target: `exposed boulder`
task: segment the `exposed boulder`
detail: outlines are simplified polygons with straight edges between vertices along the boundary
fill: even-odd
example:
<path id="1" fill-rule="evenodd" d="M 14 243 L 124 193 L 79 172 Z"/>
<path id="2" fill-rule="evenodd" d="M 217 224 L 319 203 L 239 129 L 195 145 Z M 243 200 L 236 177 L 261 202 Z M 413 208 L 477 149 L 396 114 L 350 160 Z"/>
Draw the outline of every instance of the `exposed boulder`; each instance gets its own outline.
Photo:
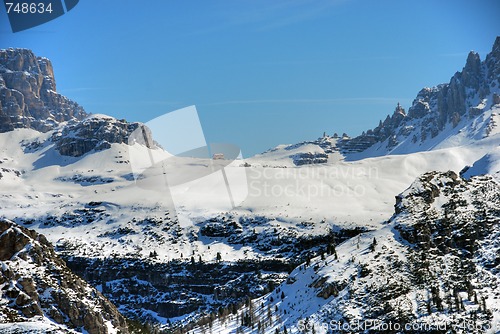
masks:
<path id="1" fill-rule="evenodd" d="M 299 166 L 304 165 L 318 164 L 325 163 L 328 161 L 328 155 L 325 153 L 315 152 L 317 153 L 308 152 L 304 152 L 306 153 L 299 153 L 291 156 L 295 165 Z"/>

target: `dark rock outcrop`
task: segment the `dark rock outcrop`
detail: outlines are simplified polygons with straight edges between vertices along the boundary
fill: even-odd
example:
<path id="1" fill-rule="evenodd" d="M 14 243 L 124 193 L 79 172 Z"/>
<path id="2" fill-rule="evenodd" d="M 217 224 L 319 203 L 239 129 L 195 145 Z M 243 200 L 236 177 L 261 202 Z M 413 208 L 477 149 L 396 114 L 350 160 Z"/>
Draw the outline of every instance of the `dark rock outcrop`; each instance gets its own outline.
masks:
<path id="1" fill-rule="evenodd" d="M 80 122 L 72 123 L 57 131 L 53 134 L 51 140 L 56 143 L 56 147 L 61 155 L 77 157 L 81 156 L 93 150 L 98 151 L 110 148 L 112 143 L 128 143 L 131 135 L 136 129 L 142 127 L 141 135 L 145 137 L 141 142 L 144 145 L 151 148 L 153 144 L 151 133 L 149 129 L 140 123 L 129 123 L 123 120 L 117 120 L 111 117 L 103 116 L 98 116 L 94 117 L 90 117 Z"/>
<path id="2" fill-rule="evenodd" d="M 310 152 L 306 152 L 304 153 L 299 153 L 291 156 L 295 165 L 297 166 L 306 165 L 318 164 L 325 163 L 328 161 L 328 155 L 325 153 L 320 153 L 318 152 L 314 153 Z"/>
<path id="3" fill-rule="evenodd" d="M 491 237 L 494 228 L 498 227 L 500 212 L 497 208 L 499 199 L 500 188 L 498 183 L 490 176 L 482 176 L 468 181 L 460 178 L 452 171 L 444 173 L 432 172 L 424 174 L 411 185 L 409 189 L 398 196 L 396 200 L 396 215 L 403 216 L 413 216 L 413 220 L 406 220 L 396 228 L 406 240 L 424 250 L 438 255 L 447 254 L 451 252 L 462 258 L 470 258 L 476 255 L 476 251 L 485 243 L 484 239 Z M 435 204 L 438 198 L 442 205 Z M 500 259 L 496 259 L 498 266 Z"/>
<path id="4" fill-rule="evenodd" d="M 45 237 L 32 230 L 24 228 L 10 221 L 0 220 L 0 301 L 0 319 L 15 322 L 25 321 L 35 316 L 44 316 L 73 329 L 83 329 L 92 334 L 108 334 L 108 322 L 121 333 L 128 333 L 126 322 L 114 306 L 99 292 L 70 271 L 63 260 L 56 255 L 52 246 Z"/>

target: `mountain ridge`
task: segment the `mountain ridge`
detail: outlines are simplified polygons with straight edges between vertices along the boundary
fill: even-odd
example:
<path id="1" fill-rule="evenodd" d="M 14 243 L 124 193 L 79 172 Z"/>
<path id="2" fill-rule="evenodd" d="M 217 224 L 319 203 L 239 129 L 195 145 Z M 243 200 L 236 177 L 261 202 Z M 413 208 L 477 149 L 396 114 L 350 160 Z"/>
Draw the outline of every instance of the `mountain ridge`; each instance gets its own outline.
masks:
<path id="1" fill-rule="evenodd" d="M 423 142 L 428 138 L 432 139 L 449 124 L 454 128 L 459 124 L 462 118 L 472 119 L 493 105 L 500 103 L 500 80 L 499 76 L 500 70 L 500 36 L 498 36 L 493 45 L 491 52 L 486 55 L 485 60 L 481 62 L 479 54 L 473 51 L 469 53 L 465 65 L 462 70 L 455 73 L 447 84 L 441 84 L 437 86 L 423 88 L 417 95 L 407 113 L 398 103 L 392 116 L 388 115 L 384 121 L 380 121 L 379 125 L 373 129 L 368 131 L 363 135 L 353 138 L 351 142 L 362 141 L 385 144 L 387 149 L 384 153 L 388 153 L 395 147 L 410 138 L 413 143 Z M 351 145 L 348 141 L 342 149 L 348 150 Z M 422 120 L 415 125 L 413 120 Z"/>
<path id="2" fill-rule="evenodd" d="M 227 166 L 227 173 L 244 170 L 248 178 L 249 193 L 242 205 L 223 212 L 210 205 L 211 196 L 195 196 L 187 191 L 198 182 L 206 187 L 203 178 L 181 186 L 179 211 L 185 206 L 196 207 L 182 222 L 177 218 L 166 193 L 137 186 L 128 155 L 136 153 L 146 159 L 166 159 L 167 154 L 162 150 L 141 145 L 128 145 L 127 138 L 135 125 L 108 116 L 92 115 L 55 124 L 48 132 L 40 132 L 21 122 L 20 128 L 0 133 L 0 216 L 44 233 L 71 267 L 113 301 L 127 317 L 135 317 L 166 330 L 185 329 L 200 322 L 213 320 L 217 314 L 235 313 L 248 325 L 244 307 L 248 300 L 263 298 L 278 285 L 287 295 L 274 291 L 271 306 L 281 310 L 290 294 L 290 287 L 299 292 L 306 291 L 322 303 L 312 305 L 312 310 L 320 310 L 325 301 L 343 290 L 345 298 L 353 285 L 349 282 L 322 281 L 329 271 L 345 270 L 356 277 L 367 274 L 361 265 L 373 257 L 351 261 L 346 256 L 337 267 L 325 266 L 320 254 L 336 246 L 338 251 L 353 252 L 361 257 L 376 235 L 379 244 L 385 239 L 391 247 L 382 252 L 381 257 L 392 257 L 391 251 L 405 250 L 413 232 L 409 232 L 403 244 L 393 238 L 397 230 L 387 223 L 393 216 L 399 218 L 410 217 L 402 234 L 411 229 L 410 222 L 414 221 L 434 231 L 439 229 L 436 221 L 425 220 L 407 208 L 414 204 L 432 213 L 430 205 L 435 205 L 440 219 L 450 215 L 449 209 L 436 205 L 455 196 L 469 195 L 481 203 L 486 201 L 476 190 L 498 189 L 496 181 L 476 176 L 486 172 L 498 177 L 497 149 L 499 142 L 498 116 L 500 109 L 494 95 L 499 85 L 483 91 L 487 101 L 479 101 L 480 93 L 467 92 L 460 81 L 482 88 L 478 82 L 498 82 L 497 57 L 490 57 L 479 65 L 492 70 L 478 72 L 478 59 L 473 53 L 468 61 L 467 70 L 453 79 L 456 87 L 446 91 L 471 93 L 470 97 L 451 92 L 471 105 L 453 126 L 453 114 L 438 111 L 439 96 L 446 96 L 444 86 L 424 91 L 415 104 L 429 106 L 420 118 L 408 118 L 401 106 L 396 107 L 392 129 L 396 134 L 410 124 L 414 127 L 395 139 L 396 146 L 388 148 L 390 137 L 362 152 L 347 152 L 341 148 L 353 139 L 345 136 L 335 138 L 324 135 L 318 141 L 281 146 L 263 155 L 247 159 L 240 165 Z M 361 293 L 343 303 L 342 316 L 348 318 L 363 314 L 364 307 L 355 308 L 357 302 L 364 303 Z M 386 263 L 387 269 L 404 283 L 411 279 L 412 271 L 400 273 L 402 257 Z M 434 139 L 429 132 L 425 141 L 412 144 L 412 133 L 431 123 L 438 131 Z M 301 273 L 304 279 L 288 272 L 299 263 L 314 263 Z M 290 307 L 271 315 L 274 320 L 294 310 Z M 394 197 L 401 193 L 399 212 L 394 213 Z M 425 240 L 438 244 L 442 241 L 432 235 Z M 488 200 L 496 204 L 497 196 L 488 192 Z M 152 174 L 163 175 L 164 169 L 151 169 Z M 258 329 L 245 325 L 241 330 L 247 332 Z M 451 240 L 463 249 L 463 239 Z M 180 159 L 178 169 L 189 167 Z M 497 211 L 492 211 L 486 218 L 496 218 Z M 463 224 L 453 224 L 449 224 L 466 231 Z M 432 203 L 419 201 L 427 196 Z M 479 209 L 474 211 L 480 217 L 484 217 Z M 468 182 L 458 176 L 460 170 Z M 490 242 L 481 234 L 481 242 Z M 481 312 L 481 324 L 487 324 Z M 404 191 L 411 184 L 411 194 Z M 455 203 L 455 210 L 460 211 L 461 206 Z M 460 289 L 457 296 L 465 300 Z M 310 306 L 302 304 L 304 313 Z M 359 236 L 360 249 L 355 245 Z M 378 268 L 369 268 L 373 274 Z"/>
<path id="3" fill-rule="evenodd" d="M 489 136 L 491 131 L 498 128 L 498 106 L 500 106 L 500 36 L 497 36 L 491 51 L 482 62 L 478 53 L 471 51 L 462 70 L 455 73 L 449 82 L 432 87 L 425 87 L 419 91 L 408 112 L 398 103 L 392 114 L 380 121 L 377 127 L 364 131 L 361 135 L 351 138 L 347 134 L 330 136 L 325 134 L 320 139 L 289 145 L 281 145 L 249 159 L 251 161 L 265 160 L 266 156 L 276 161 L 274 165 L 285 164 L 290 160 L 295 165 L 322 164 L 328 161 L 346 160 L 353 161 L 365 158 L 393 154 L 403 154 L 429 150 L 448 145 L 445 141 L 452 137 L 458 138 L 460 131 L 470 131 L 469 137 L 475 136 L 481 138 Z M 468 126 L 474 122 L 479 123 L 485 127 L 485 131 L 480 133 Z M 282 149 L 300 151 L 288 156 Z M 297 150 L 301 146 L 309 146 L 301 150 Z"/>
<path id="4" fill-rule="evenodd" d="M 490 176 L 473 177 L 469 180 L 461 179 L 455 172 L 430 172 L 420 176 L 402 193 L 397 196 L 394 214 L 381 229 L 364 233 L 324 251 L 318 256 L 298 266 L 286 281 L 264 296 L 250 301 L 234 315 L 222 315 L 207 324 L 201 323 L 192 332 L 198 334 L 210 330 L 220 333 L 302 333 L 306 332 L 319 333 L 450 333 L 460 331 L 471 333 L 497 333 L 499 329 L 500 312 L 498 243 L 494 241 L 499 233 L 499 199 L 500 183 Z"/>

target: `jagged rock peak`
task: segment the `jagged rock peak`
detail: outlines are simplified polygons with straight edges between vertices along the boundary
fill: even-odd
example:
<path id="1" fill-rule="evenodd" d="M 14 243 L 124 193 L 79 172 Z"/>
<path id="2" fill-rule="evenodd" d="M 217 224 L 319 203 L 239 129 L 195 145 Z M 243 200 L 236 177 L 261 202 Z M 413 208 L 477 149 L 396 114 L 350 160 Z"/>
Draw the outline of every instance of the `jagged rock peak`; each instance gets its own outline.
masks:
<path id="1" fill-rule="evenodd" d="M 471 71 L 469 72 L 479 73 L 480 71 L 481 60 L 479 55 L 478 53 L 474 51 L 470 51 L 467 58 L 465 67 L 464 68 L 465 71 Z"/>
<path id="2" fill-rule="evenodd" d="M 500 55 L 500 36 L 497 36 L 495 40 L 494 44 L 492 48 L 491 54 L 496 55 Z"/>
<path id="3" fill-rule="evenodd" d="M 388 152 L 401 143 L 410 141 L 414 144 L 420 145 L 434 138 L 449 125 L 455 129 L 462 121 L 476 117 L 488 109 L 483 107 L 488 103 L 496 104 L 499 100 L 500 86 L 500 36 L 496 38 L 491 52 L 486 56 L 485 60 L 481 61 L 479 54 L 473 51 L 469 53 L 462 71 L 456 72 L 448 83 L 438 85 L 431 88 L 425 88 L 421 90 L 406 113 L 399 103 L 391 117 L 387 116 L 385 120 L 380 122 L 376 128 L 367 131 L 359 137 L 340 143 L 340 149 L 345 152 L 360 152 L 377 143 L 381 143 L 375 150 Z M 358 141 L 367 145 L 358 145 Z M 356 145 L 351 145 L 353 141 Z"/>
<path id="4" fill-rule="evenodd" d="M 406 116 L 406 114 L 405 109 L 401 106 L 399 102 L 398 102 L 394 112 L 394 115 L 399 115 Z"/>
<path id="5" fill-rule="evenodd" d="M 52 246 L 43 235 L 6 220 L 0 220 L 0 288 L 2 292 L 0 296 L 0 322 L 18 322 L 27 321 L 37 316 L 47 319 L 72 329 L 82 330 L 91 334 L 105 334 L 111 332 L 128 333 L 126 322 L 114 306 L 99 292 L 69 270 L 64 261 L 57 256 Z"/>
<path id="6" fill-rule="evenodd" d="M 51 131 L 62 122 L 84 119 L 87 115 L 81 106 L 56 92 L 56 85 L 53 68 L 49 59 L 41 57 L 36 57 L 32 51 L 27 49 L 10 48 L 0 50 L 0 132 L 10 131 L 16 128 L 31 128 L 43 132 Z"/>
<path id="7" fill-rule="evenodd" d="M 476 90 L 480 90 L 483 85 L 483 81 L 481 61 L 479 54 L 477 52 L 471 51 L 468 55 L 465 66 L 460 74 L 459 74 L 464 86 L 472 88 Z"/>
<path id="8" fill-rule="evenodd" d="M 49 64 L 51 69 L 51 65 L 49 60 L 45 58 L 37 57 L 34 54 L 31 50 L 22 48 L 11 48 L 7 49 L 0 50 L 0 63 L 8 69 L 12 71 L 24 71 L 32 73 L 42 73 L 39 62 L 43 59 L 45 64 Z M 43 74 L 49 75 L 49 73 L 45 73 Z M 53 72 L 51 76 L 53 77 Z"/>

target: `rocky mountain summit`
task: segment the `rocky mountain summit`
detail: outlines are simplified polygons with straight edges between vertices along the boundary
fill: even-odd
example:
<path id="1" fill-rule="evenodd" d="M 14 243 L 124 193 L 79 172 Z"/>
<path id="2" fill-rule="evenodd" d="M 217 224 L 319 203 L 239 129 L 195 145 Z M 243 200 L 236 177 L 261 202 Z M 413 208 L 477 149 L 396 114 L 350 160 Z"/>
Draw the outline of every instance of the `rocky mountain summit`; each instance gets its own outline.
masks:
<path id="1" fill-rule="evenodd" d="M 81 106 L 56 92 L 56 83 L 51 62 L 46 58 L 36 57 L 30 49 L 12 49 L 0 50 L 0 132 L 4 132 L 19 128 L 32 128 L 42 132 L 46 132 L 55 128 L 59 123 L 74 120 L 83 120 L 87 115 Z"/>
<path id="2" fill-rule="evenodd" d="M 378 126 L 342 144 L 341 149 L 347 152 L 360 152 L 379 142 L 380 149 L 385 153 L 390 151 L 406 141 L 410 141 L 414 144 L 421 145 L 430 139 L 434 138 L 447 127 L 455 128 L 463 121 L 471 120 L 493 105 L 500 103 L 500 37 L 497 37 L 491 52 L 487 55 L 485 60 L 481 61 L 478 53 L 471 51 L 468 56 L 464 68 L 453 76 L 449 83 L 430 88 L 425 88 L 420 91 L 407 112 L 398 104 L 391 116 L 387 116 L 385 120 L 380 122 Z"/>
<path id="3" fill-rule="evenodd" d="M 405 110 L 398 102 L 391 116 L 390 114 L 374 128 L 370 129 L 355 137 L 350 137 L 346 134 L 329 136 L 325 134 L 319 139 L 281 147 L 286 150 L 297 149 L 302 146 L 304 150 L 294 154 L 284 156 L 292 160 L 295 165 L 320 164 L 331 161 L 332 153 L 348 160 L 354 160 L 390 154 L 405 154 L 450 146 L 445 141 L 452 136 L 456 138 L 451 145 L 455 145 L 465 139 L 479 139 L 487 137 L 498 128 L 498 113 L 490 111 L 500 108 L 500 35 L 495 41 L 490 52 L 482 62 L 478 53 L 471 51 L 462 70 L 454 74 L 448 83 L 429 88 L 423 88 L 417 95 L 409 109 Z M 262 154 L 274 153 L 279 147 Z M 311 147 L 315 147 L 317 151 L 311 151 Z M 323 153 L 330 156 L 324 158 Z"/>
<path id="4" fill-rule="evenodd" d="M 56 83 L 53 68 L 49 59 L 35 56 L 31 50 L 8 48 L 0 51 L 0 133 L 19 128 L 29 128 L 42 132 L 54 131 L 49 141 L 56 144 L 56 148 L 61 155 L 79 157 L 93 150 L 97 151 L 109 148 L 114 143 L 127 143 L 132 132 L 142 126 L 145 138 L 142 143 L 150 148 L 153 142 L 149 129 L 138 123 L 129 123 L 124 120 L 117 120 L 109 116 L 97 115 L 88 115 L 81 106 L 56 92 Z M 42 143 L 32 143 L 31 148 L 38 147 Z"/>
<path id="5" fill-rule="evenodd" d="M 114 305 L 109 302 L 101 293 L 74 274 L 67 268 L 65 262 L 56 255 L 52 246 L 44 236 L 7 220 L 0 220 L 0 328 L 2 329 L 2 323 L 19 323 L 37 321 L 48 318 L 52 323 L 64 325 L 63 327 L 55 326 L 63 332 L 71 332 L 70 329 L 84 330 L 91 334 L 122 333 L 128 333 L 126 322 Z"/>
<path id="6" fill-rule="evenodd" d="M 72 122 L 65 126 L 54 131 L 50 140 L 56 144 L 56 148 L 61 155 L 77 157 L 81 156 L 93 150 L 98 151 L 110 148 L 112 143 L 128 143 L 130 136 L 136 129 L 141 128 L 143 137 L 140 142 L 145 146 L 151 148 L 154 144 L 151 132 L 147 127 L 137 122 L 131 123 L 122 120 L 118 120 L 108 116 L 100 115 L 94 115 L 78 122 Z"/>

